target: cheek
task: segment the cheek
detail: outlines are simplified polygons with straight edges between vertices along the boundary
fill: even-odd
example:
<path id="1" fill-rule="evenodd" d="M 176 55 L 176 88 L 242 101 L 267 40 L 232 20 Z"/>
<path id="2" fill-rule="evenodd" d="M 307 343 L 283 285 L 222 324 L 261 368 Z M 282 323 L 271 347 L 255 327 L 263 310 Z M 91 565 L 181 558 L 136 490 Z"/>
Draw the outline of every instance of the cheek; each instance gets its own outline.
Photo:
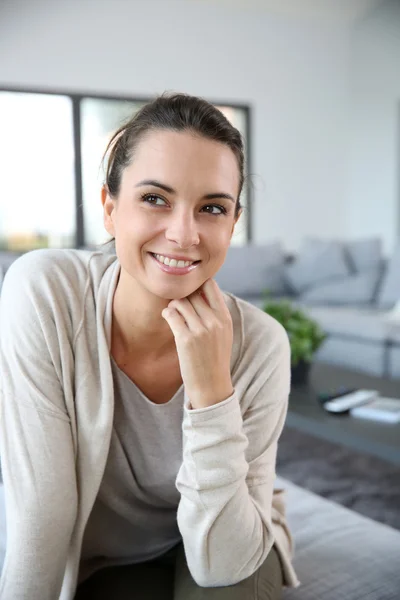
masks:
<path id="1" fill-rule="evenodd" d="M 117 217 L 118 221 L 118 231 L 120 238 L 127 242 L 130 240 L 133 241 L 139 239 L 149 228 L 146 224 L 146 220 L 134 210 L 125 209 L 119 212 Z"/>
<path id="2" fill-rule="evenodd" d="M 231 233 L 232 229 L 230 224 L 223 227 L 222 226 L 215 231 L 213 237 L 215 246 L 218 246 L 218 248 L 225 251 L 229 247 L 231 240 Z"/>

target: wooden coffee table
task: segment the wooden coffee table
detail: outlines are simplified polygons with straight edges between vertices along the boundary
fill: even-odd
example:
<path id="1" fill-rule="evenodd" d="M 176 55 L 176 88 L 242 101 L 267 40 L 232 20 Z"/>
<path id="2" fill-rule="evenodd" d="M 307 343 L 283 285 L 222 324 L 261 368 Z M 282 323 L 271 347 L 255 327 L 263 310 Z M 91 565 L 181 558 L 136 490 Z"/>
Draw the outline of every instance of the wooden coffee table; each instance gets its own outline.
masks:
<path id="1" fill-rule="evenodd" d="M 389 461 L 400 466 L 400 424 L 392 424 L 353 417 L 349 415 L 337 415 L 326 412 L 321 406 L 317 398 L 318 393 L 325 392 L 339 388 L 340 386 L 375 389 L 385 396 L 400 398 L 400 381 L 381 378 L 322 363 L 314 363 L 311 369 L 309 381 L 306 385 L 292 386 L 289 402 L 289 408 L 286 420 L 286 425 L 330 441 L 344 445 Z"/>

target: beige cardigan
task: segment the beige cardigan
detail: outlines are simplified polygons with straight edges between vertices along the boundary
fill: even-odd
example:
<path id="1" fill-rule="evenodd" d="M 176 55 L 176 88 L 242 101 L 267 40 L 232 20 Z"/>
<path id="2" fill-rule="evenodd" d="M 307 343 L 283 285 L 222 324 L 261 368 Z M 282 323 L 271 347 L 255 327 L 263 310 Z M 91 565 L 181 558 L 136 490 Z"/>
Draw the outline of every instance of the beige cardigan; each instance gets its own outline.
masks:
<path id="1" fill-rule="evenodd" d="M 72 600 L 75 594 L 83 533 L 103 476 L 112 429 L 114 400 L 110 353 L 112 303 L 121 265 L 115 255 L 81 250 L 36 250 L 23 255 L 12 264 L 4 279 L 0 304 L 0 345 L 1 399 L 0 446 L 5 492 L 7 523 L 7 550 L 0 583 L 0 600 Z M 274 541 L 282 560 L 286 585 L 296 587 L 299 583 L 291 563 L 293 544 L 285 519 L 282 492 L 273 492 L 277 443 L 286 417 L 290 379 L 290 349 L 287 336 L 280 324 L 258 308 L 230 294 L 223 293 L 233 320 L 234 340 L 231 358 L 231 370 L 234 394 L 220 403 L 203 409 L 189 410 L 189 400 L 185 393 L 182 464 L 175 483 L 181 494 L 177 516 L 190 572 L 198 584 L 205 587 L 232 585 L 254 573 L 266 558 Z M 217 462 L 212 447 L 216 442 L 219 448 Z"/>

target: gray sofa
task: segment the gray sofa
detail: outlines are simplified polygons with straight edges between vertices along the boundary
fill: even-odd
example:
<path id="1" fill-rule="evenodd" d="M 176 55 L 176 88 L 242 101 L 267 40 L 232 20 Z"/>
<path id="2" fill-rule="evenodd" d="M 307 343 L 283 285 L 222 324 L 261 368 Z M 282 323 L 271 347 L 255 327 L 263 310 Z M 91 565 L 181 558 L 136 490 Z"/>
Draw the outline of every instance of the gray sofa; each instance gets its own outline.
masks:
<path id="1" fill-rule="evenodd" d="M 282 600 L 398 600 L 400 596 L 400 571 L 399 567 L 400 547 L 400 532 L 386 525 L 375 521 L 302 488 L 278 476 L 274 487 L 286 488 L 287 519 L 295 541 L 293 564 L 301 584 L 298 588 L 285 590 Z"/>
<path id="2" fill-rule="evenodd" d="M 251 245 L 244 247 L 230 246 L 224 264 L 214 278 L 220 287 L 262 308 L 265 302 L 264 290 L 268 289 L 271 298 L 287 298 L 317 321 L 329 336 L 316 354 L 315 360 L 347 367 L 373 375 L 400 379 L 400 316 L 396 323 L 389 319 L 389 313 L 400 299 L 400 243 L 390 258 L 383 257 L 380 239 L 375 238 L 345 242 L 308 238 L 296 257 L 289 257 L 282 244 L 278 242 L 265 245 Z"/>

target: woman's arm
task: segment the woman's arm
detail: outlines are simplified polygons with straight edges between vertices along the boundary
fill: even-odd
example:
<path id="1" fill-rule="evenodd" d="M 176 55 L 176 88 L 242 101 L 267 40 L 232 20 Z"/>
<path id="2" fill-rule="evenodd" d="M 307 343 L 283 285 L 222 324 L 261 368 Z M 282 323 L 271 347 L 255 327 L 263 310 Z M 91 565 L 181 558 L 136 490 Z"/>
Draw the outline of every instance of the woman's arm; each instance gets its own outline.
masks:
<path id="1" fill-rule="evenodd" d="M 11 266 L 4 280 L 0 304 L 0 409 L 0 448 L 5 496 L 7 527 L 7 547 L 0 583 L 0 600 L 55 600 L 59 598 L 71 535 L 75 523 L 77 507 L 77 494 L 74 456 L 69 418 L 65 408 L 60 366 L 60 349 L 55 321 L 48 296 L 41 287 L 46 283 L 38 272 L 32 272 L 32 257 L 22 257 Z"/>
<path id="2" fill-rule="evenodd" d="M 175 483 L 182 496 L 178 509 L 178 523 L 183 539 L 188 566 L 194 579 L 200 586 L 213 587 L 232 585 L 252 575 L 264 562 L 274 542 L 272 526 L 272 501 L 278 440 L 283 428 L 287 411 L 290 382 L 290 345 L 286 334 L 281 326 L 271 319 L 270 327 L 248 332 L 247 349 L 241 369 L 249 377 L 244 388 L 242 380 L 236 381 L 234 395 L 219 404 L 198 410 L 185 410 L 183 426 L 184 438 L 183 462 Z M 242 419 L 241 405 L 248 407 Z"/>

